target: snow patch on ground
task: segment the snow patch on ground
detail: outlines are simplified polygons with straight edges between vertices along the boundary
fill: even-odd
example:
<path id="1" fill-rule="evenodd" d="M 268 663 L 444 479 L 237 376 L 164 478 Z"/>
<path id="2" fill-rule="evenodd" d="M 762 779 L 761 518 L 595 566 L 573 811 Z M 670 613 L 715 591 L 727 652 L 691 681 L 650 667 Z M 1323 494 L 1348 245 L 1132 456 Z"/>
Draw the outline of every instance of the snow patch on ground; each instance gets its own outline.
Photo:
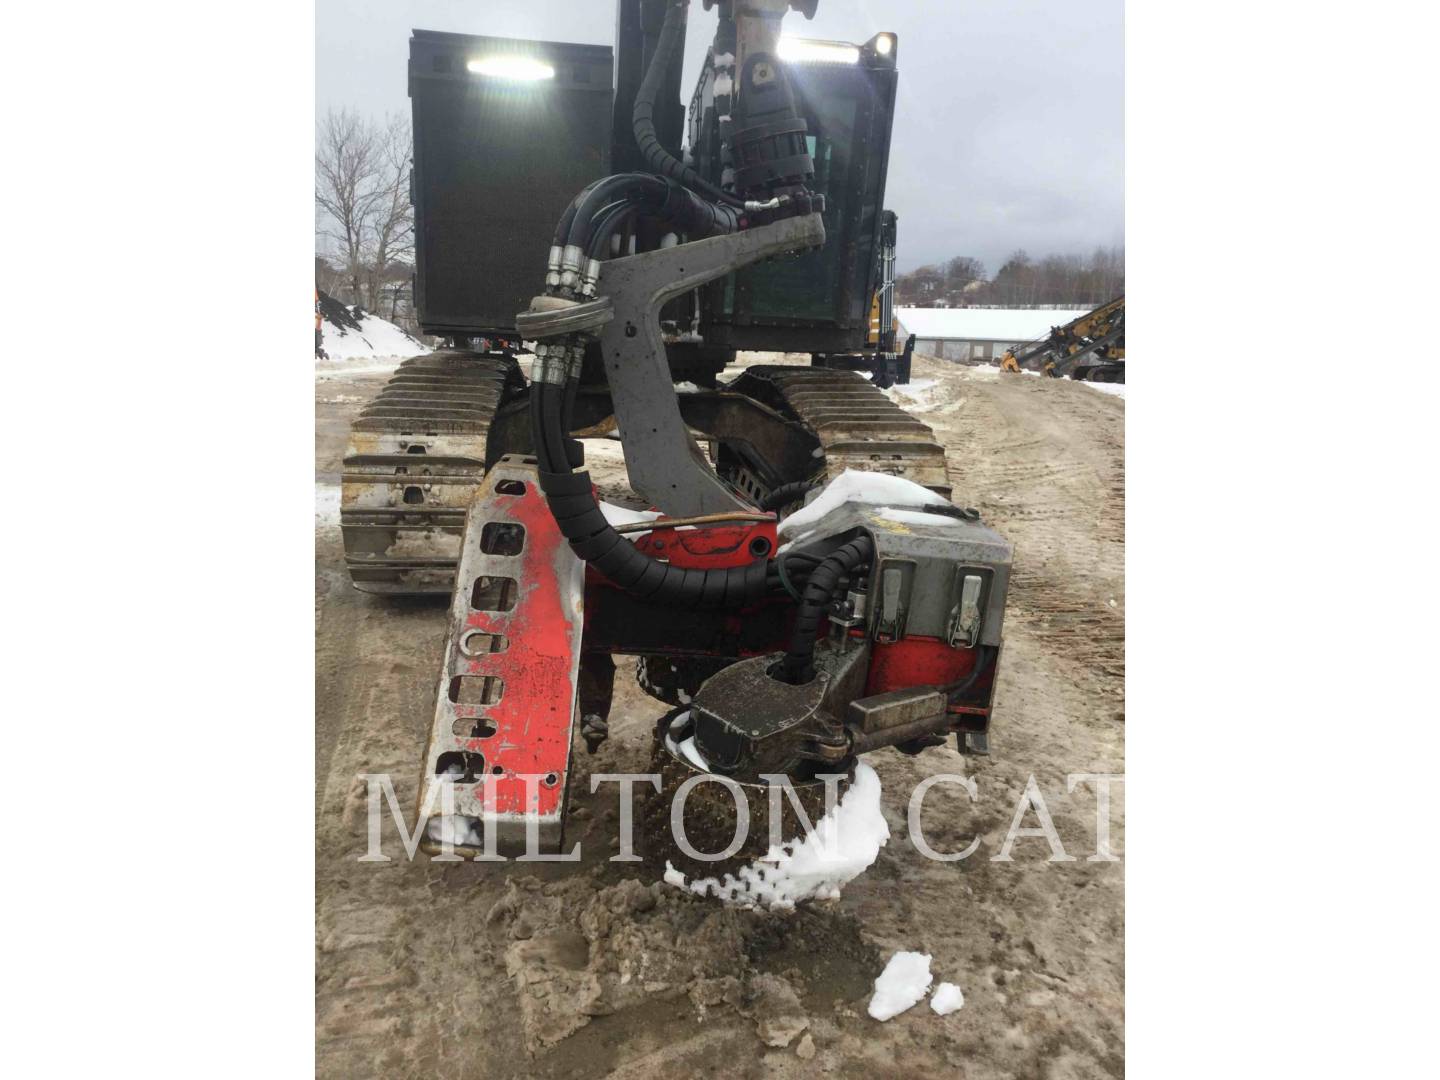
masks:
<path id="1" fill-rule="evenodd" d="M 936 989 L 930 1000 L 930 1007 L 937 1014 L 943 1016 L 960 1009 L 964 1002 L 962 991 L 957 985 L 949 982 L 942 982 Z"/>
<path id="2" fill-rule="evenodd" d="M 1122 398 L 1126 398 L 1126 384 L 1093 382 L 1086 380 L 1081 382 L 1081 385 L 1098 392 Z"/>
<path id="3" fill-rule="evenodd" d="M 832 811 L 824 816 L 807 835 L 780 845 L 772 845 L 766 854 L 734 875 L 726 874 L 723 881 L 711 878 L 688 881 L 668 863 L 663 880 L 702 896 L 711 895 L 738 906 L 764 908 L 774 911 L 789 910 L 802 900 L 839 898 L 841 889 L 871 866 L 891 835 L 881 808 L 881 783 L 873 768 L 861 760 L 857 765 L 854 780 Z"/>
<path id="4" fill-rule="evenodd" d="M 315 487 L 315 522 L 317 526 L 338 526 L 340 518 L 341 489 L 339 484 L 316 482 Z"/>
<path id="5" fill-rule="evenodd" d="M 881 391 L 892 401 L 903 409 L 912 412 L 926 412 L 936 408 L 941 404 L 934 399 L 938 386 L 938 379 L 916 379 L 907 384 L 896 384 Z"/>
<path id="6" fill-rule="evenodd" d="M 1079 379 L 1078 384 L 1095 391 L 1124 399 L 1126 395 L 1126 385 L 1118 383 L 1105 383 Z M 979 375 L 983 377 L 996 377 L 1002 372 L 998 364 L 985 364 L 983 365 L 968 365 L 964 369 L 967 374 Z M 1021 368 L 1020 374 L 1045 379 L 1041 372 Z M 1065 380 L 1073 383 L 1077 380 Z"/>
<path id="7" fill-rule="evenodd" d="M 885 474 L 847 469 L 825 486 L 817 497 L 783 521 L 776 532 L 783 539 L 792 540 L 801 538 L 830 512 L 848 503 L 881 506 L 899 505 L 904 506 L 949 505 L 943 497 L 910 480 Z"/>
<path id="8" fill-rule="evenodd" d="M 931 955 L 909 951 L 898 951 L 893 954 L 882 973 L 874 981 L 874 991 L 867 1010 L 871 1017 L 882 1022 L 887 1021 L 912 1007 L 924 998 L 932 983 L 933 977 L 930 970 Z"/>
<path id="9" fill-rule="evenodd" d="M 389 374 L 394 372 L 405 357 L 388 357 L 373 363 L 359 363 L 324 361 L 317 359 L 315 370 L 316 381 L 320 382 L 336 378 L 370 374 Z"/>

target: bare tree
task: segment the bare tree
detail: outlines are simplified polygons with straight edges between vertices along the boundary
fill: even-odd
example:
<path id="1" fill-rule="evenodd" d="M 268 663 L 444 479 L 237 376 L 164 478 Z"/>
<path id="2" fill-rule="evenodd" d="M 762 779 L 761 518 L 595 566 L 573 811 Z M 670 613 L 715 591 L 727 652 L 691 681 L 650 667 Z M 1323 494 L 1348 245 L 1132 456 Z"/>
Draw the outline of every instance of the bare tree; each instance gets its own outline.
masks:
<path id="1" fill-rule="evenodd" d="M 1014 251 L 1004 262 L 992 281 L 985 279 L 984 266 L 970 256 L 959 256 L 949 260 L 941 267 L 927 266 L 897 277 L 897 298 L 901 304 L 1018 307 L 1035 306 L 1082 308 L 1097 306 L 1125 292 L 1124 247 L 1097 247 L 1088 257 L 1075 254 L 1049 254 L 1035 260 L 1022 249 Z"/>
<path id="2" fill-rule="evenodd" d="M 973 282 L 985 280 L 985 268 L 981 261 L 971 256 L 957 256 L 947 262 L 945 268 L 946 289 L 958 292 L 963 290 Z"/>
<path id="3" fill-rule="evenodd" d="M 366 248 L 370 271 L 368 305 L 371 310 L 379 310 L 383 286 L 396 275 L 397 263 L 409 262 L 414 250 L 414 224 L 409 187 L 412 143 L 410 121 L 402 115 L 391 115 L 376 132 L 376 157 L 374 193 L 368 229 L 370 241 Z"/>
<path id="4" fill-rule="evenodd" d="M 331 109 L 319 123 L 317 133 L 315 199 L 324 219 L 319 231 L 335 244 L 357 303 L 362 295 L 362 280 L 365 276 L 365 250 L 369 219 L 377 200 L 378 139 L 372 126 L 352 111 Z"/>

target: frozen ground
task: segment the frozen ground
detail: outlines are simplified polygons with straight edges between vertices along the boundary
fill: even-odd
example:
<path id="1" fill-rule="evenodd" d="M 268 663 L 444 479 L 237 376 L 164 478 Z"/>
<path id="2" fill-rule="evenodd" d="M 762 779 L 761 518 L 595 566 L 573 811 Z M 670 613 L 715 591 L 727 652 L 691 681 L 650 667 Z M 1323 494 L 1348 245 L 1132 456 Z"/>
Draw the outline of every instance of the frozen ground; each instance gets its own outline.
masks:
<path id="1" fill-rule="evenodd" d="M 643 770 L 658 704 L 638 691 L 630 662 L 620 661 L 610 739 L 594 757 L 577 746 L 567 842 L 581 841 L 582 861 L 570 864 L 408 864 L 387 816 L 384 864 L 358 863 L 366 845 L 364 773 L 390 773 L 406 816 L 412 813 L 446 621 L 444 604 L 384 603 L 348 587 L 332 496 L 349 421 L 384 382 L 384 374 L 342 373 L 316 387 L 316 997 L 317 1073 L 323 1077 L 657 1077 L 962 1076 L 975 1080 L 1123 1076 L 1123 863 L 1086 862 L 1096 845 L 1093 784 L 1067 791 L 1066 774 L 1124 772 L 1124 402 L 1067 380 L 1023 378 L 916 358 L 913 391 L 924 395 L 923 417 L 947 449 L 956 503 L 974 506 L 1017 546 L 989 759 L 962 759 L 950 745 L 909 757 L 888 750 L 870 756 L 891 838 L 835 901 L 801 903 L 792 914 L 730 909 L 606 860 L 614 852 L 614 785 L 589 793 L 590 774 Z M 934 1008 L 939 992 L 883 1023 L 867 1015 L 875 980 L 897 950 L 930 955 L 932 976 L 963 988 L 964 1007 L 942 1016 Z M 1032 774 L 1072 862 L 1050 862 L 1043 838 L 1017 839 L 1012 862 L 992 862 Z M 907 839 L 907 796 L 919 780 L 941 772 L 974 778 L 978 800 L 953 781 L 930 789 L 919 818 L 932 848 L 955 853 L 978 837 L 978 853 L 959 862 L 930 862 Z M 586 440 L 605 499 L 635 510 L 617 446 Z M 1124 784 L 1114 786 L 1112 847 L 1124 854 Z"/>

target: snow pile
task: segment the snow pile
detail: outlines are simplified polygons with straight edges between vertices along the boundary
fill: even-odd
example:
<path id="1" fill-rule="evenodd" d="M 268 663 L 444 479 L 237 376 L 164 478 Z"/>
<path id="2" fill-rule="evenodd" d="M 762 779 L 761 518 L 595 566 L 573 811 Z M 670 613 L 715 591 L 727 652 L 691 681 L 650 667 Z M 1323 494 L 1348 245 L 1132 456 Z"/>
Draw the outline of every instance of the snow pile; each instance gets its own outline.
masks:
<path id="1" fill-rule="evenodd" d="M 931 955 L 908 951 L 896 951 L 874 983 L 874 992 L 868 1007 L 868 1014 L 877 1021 L 887 1021 L 912 1007 L 924 998 L 934 980 L 930 970 Z"/>
<path id="2" fill-rule="evenodd" d="M 347 362 L 385 357 L 405 358 L 430 352 L 425 345 L 391 322 L 372 314 L 350 312 L 349 325 L 338 323 L 327 316 L 323 322 L 321 347 L 331 362 Z"/>
<path id="3" fill-rule="evenodd" d="M 874 863 L 880 848 L 889 842 L 889 828 L 881 809 L 881 783 L 873 768 L 862 761 L 857 766 L 854 780 L 832 811 L 826 814 L 807 835 L 770 847 L 766 854 L 734 875 L 726 873 L 722 882 L 712 877 L 688 881 L 667 862 L 664 881 L 700 895 L 713 895 L 723 901 L 745 907 L 759 907 L 774 911 L 789 910 L 802 900 L 838 898 L 843 887 Z"/>
<path id="4" fill-rule="evenodd" d="M 949 505 L 947 499 L 910 480 L 881 473 L 847 469 L 828 484 L 816 498 L 781 522 L 777 532 L 782 539 L 799 540 L 832 511 L 848 503 L 886 507 L 895 506 L 910 507 L 932 505 Z"/>
<path id="5" fill-rule="evenodd" d="M 943 1016 L 960 1009 L 964 1002 L 963 995 L 958 985 L 948 982 L 942 982 L 936 989 L 931 998 L 930 1007 L 937 1014 Z"/>

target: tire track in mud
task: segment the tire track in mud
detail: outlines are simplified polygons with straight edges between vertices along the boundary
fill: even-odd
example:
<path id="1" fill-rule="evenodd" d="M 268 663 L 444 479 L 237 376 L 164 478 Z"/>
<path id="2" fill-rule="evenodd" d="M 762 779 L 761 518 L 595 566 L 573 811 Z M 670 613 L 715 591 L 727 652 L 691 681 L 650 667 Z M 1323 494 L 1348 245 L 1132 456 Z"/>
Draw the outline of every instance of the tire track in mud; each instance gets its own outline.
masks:
<path id="1" fill-rule="evenodd" d="M 1047 647 L 1066 659 L 1112 679 L 1124 679 L 1123 569 L 1124 565 L 1123 401 L 1065 381 L 1009 377 L 984 369 L 965 369 L 948 386 L 952 400 L 926 414 L 947 448 L 956 500 L 973 502 L 985 518 L 1016 546 L 1007 620 L 1022 620 Z"/>
<path id="2" fill-rule="evenodd" d="M 366 844 L 365 772 L 389 772 L 408 821 L 413 810 L 446 624 L 444 604 L 386 604 L 353 592 L 345 579 L 338 529 L 317 529 L 316 1074 L 327 1077 L 753 1075 L 961 1074 L 981 1078 L 1041 1075 L 1114 1076 L 1123 1073 L 1123 879 L 1119 867 L 1082 862 L 1052 869 L 1040 855 L 1013 865 L 929 863 L 904 842 L 906 792 L 933 772 L 970 772 L 982 786 L 979 806 L 938 789 L 927 805 L 926 832 L 940 849 L 957 850 L 978 833 L 992 854 L 1030 773 L 1051 793 L 1063 793 L 1067 771 L 1123 769 L 1123 726 L 1109 721 L 1121 686 L 1100 632 L 1118 626 L 1123 598 L 1123 403 L 1083 389 L 1026 379 L 1013 386 L 936 365 L 936 386 L 922 415 L 947 445 L 957 502 L 973 504 L 1018 547 L 994 758 L 962 760 L 949 745 L 917 756 L 874 755 L 887 795 L 893 840 L 833 910 L 809 912 L 782 926 L 794 941 L 777 950 L 744 922 L 660 892 L 655 909 L 623 915 L 607 935 L 591 942 L 592 962 L 632 955 L 643 968 L 677 954 L 693 962 L 733 964 L 748 992 L 759 974 L 774 974 L 800 989 L 816 1056 L 762 1044 L 747 1001 L 736 1007 L 712 971 L 690 997 L 665 990 L 591 1021 L 538 1052 L 526 1043 L 539 1009 L 551 1017 L 574 972 L 553 942 L 572 942 L 583 912 L 633 893 L 624 867 L 610 866 L 614 791 L 588 794 L 589 773 L 628 771 L 642 761 L 657 703 L 641 696 L 628 669 L 619 671 L 610 740 L 594 758 L 577 751 L 571 818 L 585 853 L 581 864 L 407 864 L 387 812 L 383 835 L 388 864 L 359 863 Z M 869 953 L 904 947 L 933 952 L 934 970 L 965 985 L 966 1007 L 939 1019 L 922 1006 L 882 1026 L 865 1018 Z M 1093 797 L 1052 805 L 1066 848 L 1082 857 L 1093 840 Z M 493 915 L 517 888 L 529 890 L 524 919 Z M 337 455 L 334 413 L 341 401 L 328 403 L 324 455 Z M 1123 843 L 1123 801 L 1114 810 L 1114 841 Z M 829 958 L 840 974 L 816 975 L 816 957 Z M 672 932 L 694 917 L 709 931 Z M 718 945 L 749 940 L 754 956 Z M 1066 390 L 1098 399 L 1068 401 Z"/>

